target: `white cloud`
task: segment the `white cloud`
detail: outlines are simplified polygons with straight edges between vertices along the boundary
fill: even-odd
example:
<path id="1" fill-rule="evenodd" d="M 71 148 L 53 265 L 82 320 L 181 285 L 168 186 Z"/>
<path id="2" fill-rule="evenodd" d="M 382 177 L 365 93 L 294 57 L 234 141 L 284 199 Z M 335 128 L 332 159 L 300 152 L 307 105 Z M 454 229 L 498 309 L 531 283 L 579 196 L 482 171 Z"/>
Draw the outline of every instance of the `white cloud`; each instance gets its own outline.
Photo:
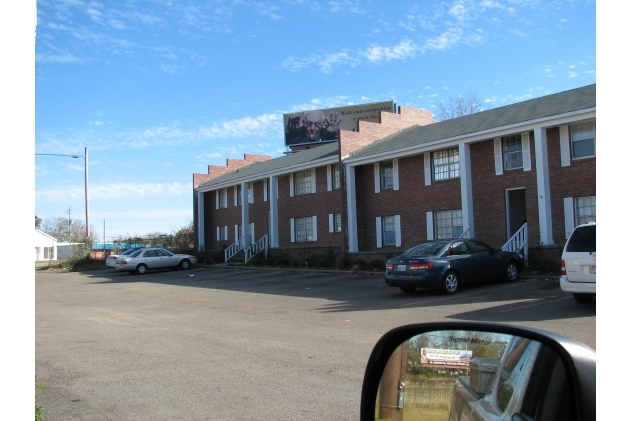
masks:
<path id="1" fill-rule="evenodd" d="M 56 63 L 60 64 L 73 63 L 80 63 L 84 60 L 69 53 L 63 53 L 61 54 L 36 54 L 36 61 L 42 63 Z"/>
<path id="2" fill-rule="evenodd" d="M 89 189 L 90 199 L 113 199 L 127 197 L 136 197 L 157 196 L 178 195 L 189 194 L 192 190 L 192 183 L 184 184 L 176 182 L 172 183 L 110 183 L 90 184 Z M 50 187 L 36 190 L 36 196 L 41 197 L 58 199 L 63 198 L 81 198 L 85 196 L 85 192 L 84 187 Z"/>
<path id="3" fill-rule="evenodd" d="M 579 75 L 578 74 L 578 73 L 572 71 L 571 73 L 570 71 L 568 76 L 569 78 L 573 78 Z"/>
<path id="4" fill-rule="evenodd" d="M 407 58 L 413 55 L 419 48 L 409 39 L 404 39 L 398 44 L 391 47 L 374 45 L 367 49 L 363 54 L 365 58 L 372 62 L 387 61 L 398 59 L 399 60 Z"/>

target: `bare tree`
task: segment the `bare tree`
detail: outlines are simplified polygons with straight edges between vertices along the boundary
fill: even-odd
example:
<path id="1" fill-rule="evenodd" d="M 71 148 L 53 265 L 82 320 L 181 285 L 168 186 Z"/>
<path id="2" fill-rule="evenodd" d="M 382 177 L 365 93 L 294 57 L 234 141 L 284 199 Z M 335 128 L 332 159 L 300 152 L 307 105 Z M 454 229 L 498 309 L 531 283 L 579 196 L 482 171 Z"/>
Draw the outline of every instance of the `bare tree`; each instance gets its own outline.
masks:
<path id="1" fill-rule="evenodd" d="M 433 113 L 439 121 L 451 119 L 468 115 L 482 111 L 486 109 L 481 101 L 474 92 L 465 95 L 451 96 L 446 101 L 436 101 L 435 104 L 437 111 Z"/>
<path id="2" fill-rule="evenodd" d="M 55 238 L 61 242 L 68 242 L 81 243 L 99 241 L 92 226 L 91 228 L 92 236 L 90 239 L 86 238 L 85 222 L 81 220 L 70 220 L 65 217 L 51 217 L 42 221 L 40 225 L 41 230 Z"/>

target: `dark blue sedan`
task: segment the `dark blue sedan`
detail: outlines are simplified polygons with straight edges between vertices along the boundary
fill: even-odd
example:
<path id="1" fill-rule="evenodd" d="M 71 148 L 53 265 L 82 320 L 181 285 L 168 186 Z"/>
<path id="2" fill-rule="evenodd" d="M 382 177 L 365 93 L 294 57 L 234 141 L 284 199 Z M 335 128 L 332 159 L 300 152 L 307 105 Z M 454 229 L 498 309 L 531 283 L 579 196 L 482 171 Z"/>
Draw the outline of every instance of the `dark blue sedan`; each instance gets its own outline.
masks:
<path id="1" fill-rule="evenodd" d="M 507 282 L 515 281 L 523 266 L 523 257 L 518 253 L 494 249 L 481 241 L 473 239 L 450 239 L 448 240 L 436 240 L 423 243 L 409 249 L 399 256 L 388 260 L 386 264 L 385 281 L 388 286 L 398 287 L 403 291 L 409 293 L 414 292 L 418 288 L 428 288 L 439 289 L 446 294 L 454 294 L 459 288 L 461 284 L 465 284 L 494 279 L 501 279 Z"/>

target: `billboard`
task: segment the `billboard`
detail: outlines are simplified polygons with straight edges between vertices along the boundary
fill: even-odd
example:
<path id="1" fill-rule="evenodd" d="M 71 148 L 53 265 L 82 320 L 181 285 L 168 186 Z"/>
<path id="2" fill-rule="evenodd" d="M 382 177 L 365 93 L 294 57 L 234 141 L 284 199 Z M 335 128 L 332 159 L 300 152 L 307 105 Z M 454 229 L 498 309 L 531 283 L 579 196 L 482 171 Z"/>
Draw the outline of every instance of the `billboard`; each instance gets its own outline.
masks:
<path id="1" fill-rule="evenodd" d="M 289 146 L 338 141 L 339 129 L 352 131 L 356 130 L 358 121 L 363 120 L 380 123 L 380 111 L 394 112 L 394 101 L 389 101 L 374 103 L 308 111 L 297 113 L 283 114 L 285 133 L 285 145 Z"/>
<path id="2" fill-rule="evenodd" d="M 426 367 L 447 366 L 449 367 L 462 366 L 468 367 L 472 354 L 472 350 L 457 350 L 441 349 L 421 348 L 421 365 Z"/>

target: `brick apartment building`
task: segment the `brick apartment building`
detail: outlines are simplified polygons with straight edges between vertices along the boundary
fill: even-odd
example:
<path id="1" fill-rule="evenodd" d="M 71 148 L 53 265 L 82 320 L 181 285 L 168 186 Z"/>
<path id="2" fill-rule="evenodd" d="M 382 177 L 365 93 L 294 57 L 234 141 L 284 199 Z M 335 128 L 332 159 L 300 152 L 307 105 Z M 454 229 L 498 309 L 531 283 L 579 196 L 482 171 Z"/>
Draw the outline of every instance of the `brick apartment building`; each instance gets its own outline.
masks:
<path id="1" fill-rule="evenodd" d="M 427 239 L 458 237 L 479 238 L 495 247 L 524 248 L 525 255 L 558 257 L 568 235 L 576 224 L 595 219 L 596 175 L 595 142 L 596 84 L 440 122 L 434 122 L 429 111 L 400 107 L 397 113 L 381 112 L 381 123 L 359 121 L 357 131 L 340 131 L 338 141 L 307 149 L 303 146 L 295 147 L 293 153 L 273 159 L 268 156 L 246 154 L 243 160 L 227 159 L 227 166 L 209 166 L 207 174 L 194 174 L 194 220 L 198 250 L 244 249 L 258 241 L 296 257 L 331 249 L 349 261 L 385 259 Z"/>

